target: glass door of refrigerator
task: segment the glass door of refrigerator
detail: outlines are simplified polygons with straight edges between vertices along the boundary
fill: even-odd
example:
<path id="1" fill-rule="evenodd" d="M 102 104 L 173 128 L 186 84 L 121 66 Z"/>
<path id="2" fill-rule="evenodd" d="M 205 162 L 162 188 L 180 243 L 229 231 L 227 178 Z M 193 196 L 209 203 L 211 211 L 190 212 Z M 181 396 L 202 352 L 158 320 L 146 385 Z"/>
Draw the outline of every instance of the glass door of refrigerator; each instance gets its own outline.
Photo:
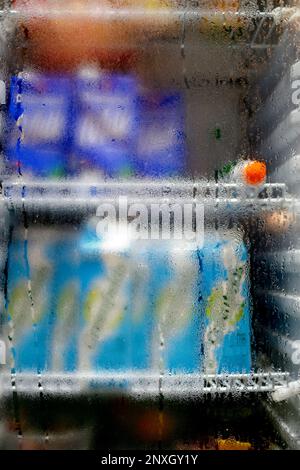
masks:
<path id="1" fill-rule="evenodd" d="M 0 381 L 1 408 L 0 447 L 18 449 L 117 448 L 165 449 L 272 449 L 299 448 L 300 339 L 299 334 L 299 196 L 298 115 L 300 78 L 298 8 L 295 4 L 239 1 L 103 0 L 18 0 L 1 2 L 0 23 L 1 204 L 0 212 L 1 248 Z"/>

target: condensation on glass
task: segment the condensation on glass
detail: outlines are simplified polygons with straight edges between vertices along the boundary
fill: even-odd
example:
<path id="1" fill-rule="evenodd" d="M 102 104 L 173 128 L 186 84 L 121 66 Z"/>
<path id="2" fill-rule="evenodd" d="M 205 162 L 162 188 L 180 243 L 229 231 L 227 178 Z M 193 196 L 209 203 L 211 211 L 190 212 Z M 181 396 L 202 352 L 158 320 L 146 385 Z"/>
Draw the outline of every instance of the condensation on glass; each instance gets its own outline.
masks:
<path id="1" fill-rule="evenodd" d="M 299 324 L 299 94 L 300 80 L 298 7 L 293 2 L 229 0 L 194 1 L 148 0 L 14 0 L 1 2 L 0 18 L 1 246 L 0 375 L 0 447 L 6 449 L 125 449 L 277 449 L 298 448 L 300 336 Z"/>

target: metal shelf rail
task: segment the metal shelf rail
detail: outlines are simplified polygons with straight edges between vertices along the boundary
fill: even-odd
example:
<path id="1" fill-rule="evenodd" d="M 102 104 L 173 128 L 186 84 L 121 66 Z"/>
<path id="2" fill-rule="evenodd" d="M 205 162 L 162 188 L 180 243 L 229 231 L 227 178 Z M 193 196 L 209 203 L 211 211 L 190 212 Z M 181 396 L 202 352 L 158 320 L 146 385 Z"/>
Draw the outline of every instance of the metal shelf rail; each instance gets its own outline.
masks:
<path id="1" fill-rule="evenodd" d="M 41 394 L 59 396 L 77 395 L 99 393 L 120 393 L 138 398 L 154 398 L 161 394 L 167 398 L 178 398 L 196 396 L 202 396 L 206 394 L 226 394 L 231 393 L 235 395 L 247 393 L 260 393 L 273 392 L 281 387 L 286 387 L 289 382 L 289 373 L 283 372 L 263 372 L 247 374 L 226 374 L 208 375 L 196 373 L 164 374 L 154 373 L 147 371 L 125 371 L 121 372 L 113 371 L 103 371 L 105 372 L 77 373 L 23 373 L 9 374 L 5 372 L 0 375 L 0 396 L 7 399 L 14 391 L 20 394 L 35 396 Z"/>
<path id="2" fill-rule="evenodd" d="M 173 204 L 177 202 L 198 202 L 204 204 L 206 210 L 211 209 L 214 215 L 225 210 L 233 213 L 241 209 L 243 213 L 249 209 L 252 213 L 263 210 L 291 208 L 298 204 L 298 200 L 288 197 L 285 184 L 273 183 L 266 184 L 258 196 L 245 195 L 242 188 L 235 184 L 217 183 L 205 181 L 163 180 L 155 181 L 151 180 L 111 181 L 86 182 L 79 180 L 57 182 L 41 181 L 25 181 L 21 180 L 14 182 L 3 182 L 1 190 L 4 206 L 9 210 L 17 213 L 25 210 L 29 213 L 52 212 L 74 212 L 83 211 L 92 214 L 101 202 L 117 202 L 119 197 L 126 197 L 129 203 L 138 202 L 146 204 L 157 203 Z"/>

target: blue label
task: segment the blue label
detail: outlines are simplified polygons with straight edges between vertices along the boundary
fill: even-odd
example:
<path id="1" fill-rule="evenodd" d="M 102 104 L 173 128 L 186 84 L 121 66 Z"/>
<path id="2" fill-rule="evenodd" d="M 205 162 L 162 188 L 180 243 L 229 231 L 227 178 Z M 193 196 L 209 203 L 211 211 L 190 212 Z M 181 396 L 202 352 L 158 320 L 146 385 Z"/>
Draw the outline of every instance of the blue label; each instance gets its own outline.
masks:
<path id="1" fill-rule="evenodd" d="M 183 97 L 178 93 L 168 94 L 162 95 L 157 93 L 139 97 L 138 103 L 139 107 L 139 112 L 137 140 L 137 144 L 135 158 L 135 166 L 137 173 L 146 176 L 167 177 L 182 174 L 185 166 L 184 116 Z"/>
<path id="2" fill-rule="evenodd" d="M 9 113 L 10 129 L 7 145 L 7 152 L 9 159 L 18 166 L 18 170 L 23 173 L 29 172 L 40 176 L 57 175 L 62 175 L 65 168 L 64 154 L 70 143 L 70 116 L 71 94 L 70 80 L 64 77 L 38 74 L 34 73 L 29 73 L 11 78 Z"/>

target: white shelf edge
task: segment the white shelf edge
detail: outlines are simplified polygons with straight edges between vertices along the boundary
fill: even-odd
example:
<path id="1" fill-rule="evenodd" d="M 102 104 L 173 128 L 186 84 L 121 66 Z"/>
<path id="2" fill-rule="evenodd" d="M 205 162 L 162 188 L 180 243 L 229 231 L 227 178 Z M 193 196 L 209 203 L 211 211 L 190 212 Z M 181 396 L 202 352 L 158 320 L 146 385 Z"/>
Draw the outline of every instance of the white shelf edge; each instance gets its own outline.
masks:
<path id="1" fill-rule="evenodd" d="M 207 394 L 226 393 L 232 393 L 236 396 L 240 393 L 259 393 L 272 392 L 280 387 L 285 386 L 289 383 L 289 372 L 264 372 L 245 374 L 222 374 L 210 375 L 197 373 L 164 375 L 147 371 L 128 371 L 118 372 L 114 371 L 108 372 L 103 371 L 96 373 L 45 373 L 41 374 L 27 373 L 19 373 L 13 374 L 3 373 L 0 377 L 0 388 L 2 397 L 8 397 L 14 392 L 18 394 L 33 395 L 76 395 L 100 393 L 119 393 L 142 398 L 159 396 L 161 394 L 166 397 L 180 397 L 199 396 Z"/>

